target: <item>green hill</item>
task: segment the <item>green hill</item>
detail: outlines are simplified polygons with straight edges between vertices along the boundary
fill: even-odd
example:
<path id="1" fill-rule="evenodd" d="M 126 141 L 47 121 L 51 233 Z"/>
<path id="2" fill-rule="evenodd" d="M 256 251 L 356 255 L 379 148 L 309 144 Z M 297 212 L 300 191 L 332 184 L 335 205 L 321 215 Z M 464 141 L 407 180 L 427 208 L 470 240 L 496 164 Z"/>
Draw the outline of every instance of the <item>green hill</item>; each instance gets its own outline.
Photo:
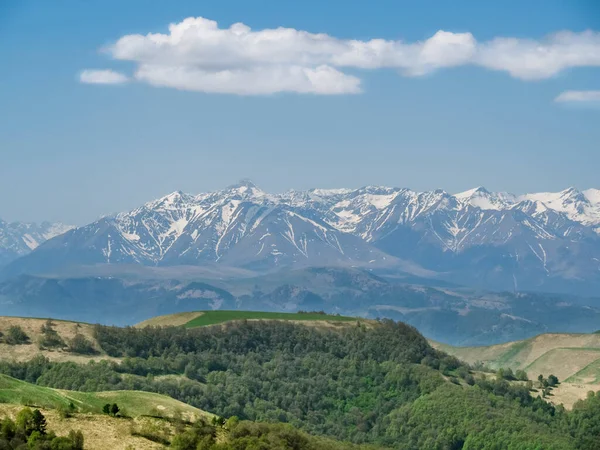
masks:
<path id="1" fill-rule="evenodd" d="M 205 442 L 201 448 L 259 448 L 251 445 L 260 444 L 260 448 L 279 448 L 290 440 L 295 440 L 294 448 L 311 450 L 318 449 L 339 450 L 343 449 L 376 450 L 380 447 L 355 446 L 349 443 L 307 435 L 287 425 L 244 422 L 235 424 L 235 430 L 209 426 L 213 415 L 163 395 L 138 391 L 79 392 L 53 389 L 28 383 L 0 374 L 0 423 L 5 416 L 14 419 L 24 405 L 41 410 L 46 418 L 49 430 L 65 437 L 72 430 L 80 430 L 84 437 L 85 448 L 93 449 L 140 450 L 161 449 L 170 444 L 176 448 L 187 448 L 191 438 L 198 440 L 207 436 L 198 433 L 208 433 L 214 437 L 210 447 Z M 117 403 L 125 417 L 112 417 L 102 413 L 102 407 L 107 403 Z M 77 411 L 66 416 L 58 412 L 68 408 L 72 403 Z M 190 426 L 189 422 L 203 423 L 198 419 L 205 419 L 204 427 Z M 183 422 L 169 418 L 184 418 Z M 177 445 L 177 435 L 182 435 Z M 0 434 L 0 449 L 3 442 Z"/>
<path id="2" fill-rule="evenodd" d="M 117 403 L 125 414 L 132 417 L 147 415 L 161 415 L 167 417 L 179 414 L 190 419 L 201 417 L 211 417 L 212 415 L 201 410 L 167 396 L 148 392 L 132 391 L 82 392 L 54 389 L 29 383 L 4 375 L 0 374 L 0 403 L 7 404 L 23 405 L 46 409 L 55 409 L 68 408 L 72 402 L 78 412 L 101 414 L 103 406 L 108 403 Z"/>
<path id="3" fill-rule="evenodd" d="M 216 318 L 234 320 L 218 326 L 197 326 L 194 321 L 206 315 L 177 317 L 182 326 L 127 328 L 97 325 L 93 330 L 95 342 L 110 359 L 96 362 L 53 361 L 38 357 L 26 362 L 1 361 L 0 372 L 12 376 L 2 378 L 0 401 L 33 405 L 54 413 L 72 403 L 79 409 L 72 422 L 83 425 L 86 416 L 99 423 L 84 437 L 105 436 L 111 426 L 126 426 L 112 434 L 115 441 L 126 435 L 151 435 L 173 443 L 173 448 L 197 448 L 200 442 L 177 447 L 175 433 L 181 422 L 145 416 L 175 415 L 182 402 L 234 422 L 285 422 L 307 433 L 338 440 L 401 448 L 491 448 L 554 449 L 599 449 L 600 396 L 592 395 L 571 410 L 551 406 L 546 399 L 560 404 L 557 393 L 567 382 L 554 389 L 500 378 L 495 374 L 472 369 L 456 358 L 435 350 L 412 326 L 387 320 L 378 321 L 376 327 L 357 323 L 357 319 L 332 321 L 315 319 L 308 313 L 303 321 L 274 319 L 261 322 L 256 315 L 232 316 L 222 312 Z M 230 447 L 222 447 L 224 433 L 199 425 L 195 427 L 200 440 L 216 439 L 217 448 L 303 448 L 320 450 L 351 447 L 321 442 L 305 447 L 289 445 L 289 439 L 308 442 L 312 439 L 283 426 L 247 425 L 251 428 L 229 428 Z M 479 348 L 471 352 L 518 362 L 521 368 L 535 363 L 553 370 L 565 358 L 560 347 L 541 345 L 549 340 L 541 338 L 492 348 Z M 115 402 L 132 418 L 109 424 L 107 415 L 96 414 L 104 404 Z M 575 353 L 593 343 L 587 335 L 571 337 Z M 55 422 L 51 427 L 65 436 L 69 422 Z M 150 419 L 171 423 L 163 433 L 161 424 L 138 423 Z M 171 406 L 163 396 L 145 393 L 164 393 L 180 401 Z M 102 445 L 90 448 L 122 448 L 100 441 Z M 301 324 L 328 324 L 325 327 Z M 581 391 L 569 393 L 579 398 Z M 146 448 L 133 443 L 133 448 Z"/>

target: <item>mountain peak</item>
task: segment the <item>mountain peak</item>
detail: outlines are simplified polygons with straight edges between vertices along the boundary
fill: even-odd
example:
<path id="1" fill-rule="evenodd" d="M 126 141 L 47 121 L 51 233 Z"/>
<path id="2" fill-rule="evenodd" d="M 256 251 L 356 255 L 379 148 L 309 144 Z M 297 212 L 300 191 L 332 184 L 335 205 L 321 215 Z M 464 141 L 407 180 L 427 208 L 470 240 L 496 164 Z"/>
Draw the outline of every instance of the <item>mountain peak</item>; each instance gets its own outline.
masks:
<path id="1" fill-rule="evenodd" d="M 571 187 L 568 188 L 560 192 L 561 197 L 570 197 L 572 196 L 577 197 L 582 195 L 580 191 L 576 188 L 571 186 Z"/>
<path id="2" fill-rule="evenodd" d="M 241 188 L 245 187 L 246 188 L 255 189 L 259 189 L 255 183 L 251 180 L 248 178 L 244 178 L 240 180 L 239 179 L 238 183 L 229 186 L 229 189 Z"/>
<path id="3" fill-rule="evenodd" d="M 172 206 L 178 205 L 188 197 L 188 195 L 179 190 L 178 190 L 169 194 L 149 203 L 154 207 L 157 205 Z"/>
<path id="4" fill-rule="evenodd" d="M 459 199 L 463 199 L 470 198 L 476 195 L 489 195 L 490 193 L 486 188 L 482 186 L 478 186 L 478 187 L 462 192 L 456 194 L 453 196 Z"/>
<path id="5" fill-rule="evenodd" d="M 514 196 L 507 193 L 492 193 L 482 186 L 480 186 L 470 190 L 455 194 L 454 197 L 462 203 L 466 203 L 484 210 L 500 210 L 508 208 L 514 201 Z"/>

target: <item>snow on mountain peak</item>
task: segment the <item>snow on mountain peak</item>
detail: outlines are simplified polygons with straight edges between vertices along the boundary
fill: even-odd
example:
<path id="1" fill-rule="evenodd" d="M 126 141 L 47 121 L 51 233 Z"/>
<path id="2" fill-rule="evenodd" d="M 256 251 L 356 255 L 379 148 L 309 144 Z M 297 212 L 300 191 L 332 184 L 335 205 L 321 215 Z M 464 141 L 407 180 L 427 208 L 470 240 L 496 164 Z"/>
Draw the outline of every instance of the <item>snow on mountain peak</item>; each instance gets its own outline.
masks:
<path id="1" fill-rule="evenodd" d="M 43 222 L 39 224 L 18 222 L 9 223 L 5 222 L 0 219 L 0 264 L 14 258 L 28 253 L 33 250 L 46 241 L 52 238 L 65 233 L 74 228 L 73 227 L 60 223 Z"/>
<path id="2" fill-rule="evenodd" d="M 517 200 L 531 200 L 543 202 L 549 208 L 555 211 L 563 213 L 572 220 L 587 225 L 600 225 L 600 203 L 592 202 L 588 197 L 594 198 L 598 190 L 589 190 L 584 193 L 572 187 L 559 192 L 546 192 L 520 195 Z"/>
<path id="3" fill-rule="evenodd" d="M 476 195 L 487 194 L 489 194 L 489 190 L 488 192 L 484 187 L 480 186 L 460 193 L 454 194 L 454 198 L 455 197 L 462 200 L 463 199 L 467 199 L 472 197 Z"/>
<path id="4" fill-rule="evenodd" d="M 229 195 L 235 195 L 240 196 L 246 198 L 253 198 L 266 197 L 269 195 L 263 191 L 254 184 L 251 180 L 247 179 L 242 179 L 237 183 L 233 185 L 228 186 L 225 190 L 219 192 L 225 192 Z"/>
<path id="5" fill-rule="evenodd" d="M 454 197 L 463 203 L 477 207 L 483 210 L 502 210 L 507 208 L 514 203 L 514 196 L 507 193 L 494 193 L 489 191 L 482 186 L 463 192 L 454 195 Z"/>
<path id="6" fill-rule="evenodd" d="M 589 202 L 596 205 L 600 205 L 600 189 L 592 189 L 594 188 L 583 191 L 582 193 Z"/>
<path id="7" fill-rule="evenodd" d="M 176 191 L 133 210 L 77 229 L 55 248 L 69 247 L 75 263 L 137 263 L 149 265 L 197 265 L 218 263 L 255 270 L 273 270 L 283 266 L 345 264 L 373 266 L 373 262 L 385 266 L 396 263 L 398 258 L 411 261 L 430 270 L 454 270 L 462 260 L 466 269 L 485 272 L 487 265 L 494 274 L 507 274 L 511 283 L 514 276 L 539 275 L 542 284 L 549 274 L 574 273 L 586 274 L 594 257 L 600 260 L 600 190 L 592 189 L 581 192 L 573 187 L 556 193 L 547 192 L 517 196 L 479 187 L 453 195 L 441 189 L 422 192 L 397 187 L 367 186 L 357 189 L 315 189 L 277 194 L 267 194 L 247 179 L 222 190 L 193 195 Z M 33 248 L 37 241 L 27 229 L 28 239 L 23 245 Z M 3 225 L 0 221 L 0 248 L 3 243 Z"/>

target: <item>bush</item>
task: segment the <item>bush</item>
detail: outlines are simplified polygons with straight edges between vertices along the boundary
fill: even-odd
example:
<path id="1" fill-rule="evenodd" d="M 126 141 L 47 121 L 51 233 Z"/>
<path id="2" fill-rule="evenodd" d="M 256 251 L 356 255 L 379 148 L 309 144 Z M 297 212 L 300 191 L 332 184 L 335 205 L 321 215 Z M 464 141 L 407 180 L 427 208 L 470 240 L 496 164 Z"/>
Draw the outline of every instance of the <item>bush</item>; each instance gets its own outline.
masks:
<path id="1" fill-rule="evenodd" d="M 11 345 L 15 345 L 28 344 L 30 340 L 29 336 L 25 332 L 20 326 L 14 325 L 9 328 L 6 336 L 4 340 L 7 344 Z"/>
<path id="2" fill-rule="evenodd" d="M 500 380 L 507 380 L 511 381 L 516 379 L 516 378 L 511 368 L 499 368 L 497 372 L 497 378 Z"/>
<path id="3" fill-rule="evenodd" d="M 58 333 L 54 328 L 54 323 L 49 319 L 42 325 L 41 330 L 42 335 L 40 339 L 39 344 L 40 349 L 49 348 L 62 348 L 66 347 L 64 340 L 60 337 Z"/>
<path id="4" fill-rule="evenodd" d="M 74 404 L 71 401 L 68 406 L 63 406 L 61 405 L 58 409 L 59 415 L 63 418 L 68 418 L 72 417 L 73 413 L 76 412 L 76 408 Z"/>
<path id="5" fill-rule="evenodd" d="M 94 347 L 91 341 L 89 341 L 84 335 L 77 333 L 69 343 L 68 350 L 73 353 L 88 355 L 94 354 L 98 353 Z"/>
<path id="6" fill-rule="evenodd" d="M 103 413 L 111 416 L 116 417 L 120 410 L 120 409 L 116 403 L 112 403 L 114 404 L 105 404 L 102 409 Z"/>
<path id="7" fill-rule="evenodd" d="M 529 380 L 527 374 L 524 370 L 518 370 L 515 372 L 515 376 L 517 380 L 522 381 L 527 381 Z"/>

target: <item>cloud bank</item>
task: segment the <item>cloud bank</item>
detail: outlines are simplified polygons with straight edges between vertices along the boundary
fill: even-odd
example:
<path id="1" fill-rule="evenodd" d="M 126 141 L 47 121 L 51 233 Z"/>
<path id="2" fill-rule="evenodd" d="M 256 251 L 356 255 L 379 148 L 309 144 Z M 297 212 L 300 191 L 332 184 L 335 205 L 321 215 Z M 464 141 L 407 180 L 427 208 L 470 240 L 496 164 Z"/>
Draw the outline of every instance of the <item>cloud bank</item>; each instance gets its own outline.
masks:
<path id="1" fill-rule="evenodd" d="M 507 73 L 512 77 L 524 80 L 538 80 L 551 77 L 569 68 L 600 66 L 600 33 L 588 31 L 578 33 L 567 31 L 556 33 L 539 40 L 499 37 L 479 43 L 471 33 L 455 33 L 440 30 L 427 40 L 415 42 L 375 39 L 366 41 L 336 38 L 326 34 L 286 28 L 254 30 L 242 23 L 236 23 L 227 28 L 219 28 L 217 22 L 199 17 L 169 25 L 168 33 L 135 34 L 123 36 L 105 50 L 113 59 L 136 63 L 133 79 L 154 85 L 194 91 L 251 95 L 284 92 L 323 94 L 343 94 L 361 92 L 360 79 L 357 75 L 359 71 L 386 69 L 397 70 L 402 76 L 415 77 L 426 75 L 441 69 L 469 65 Z"/>

